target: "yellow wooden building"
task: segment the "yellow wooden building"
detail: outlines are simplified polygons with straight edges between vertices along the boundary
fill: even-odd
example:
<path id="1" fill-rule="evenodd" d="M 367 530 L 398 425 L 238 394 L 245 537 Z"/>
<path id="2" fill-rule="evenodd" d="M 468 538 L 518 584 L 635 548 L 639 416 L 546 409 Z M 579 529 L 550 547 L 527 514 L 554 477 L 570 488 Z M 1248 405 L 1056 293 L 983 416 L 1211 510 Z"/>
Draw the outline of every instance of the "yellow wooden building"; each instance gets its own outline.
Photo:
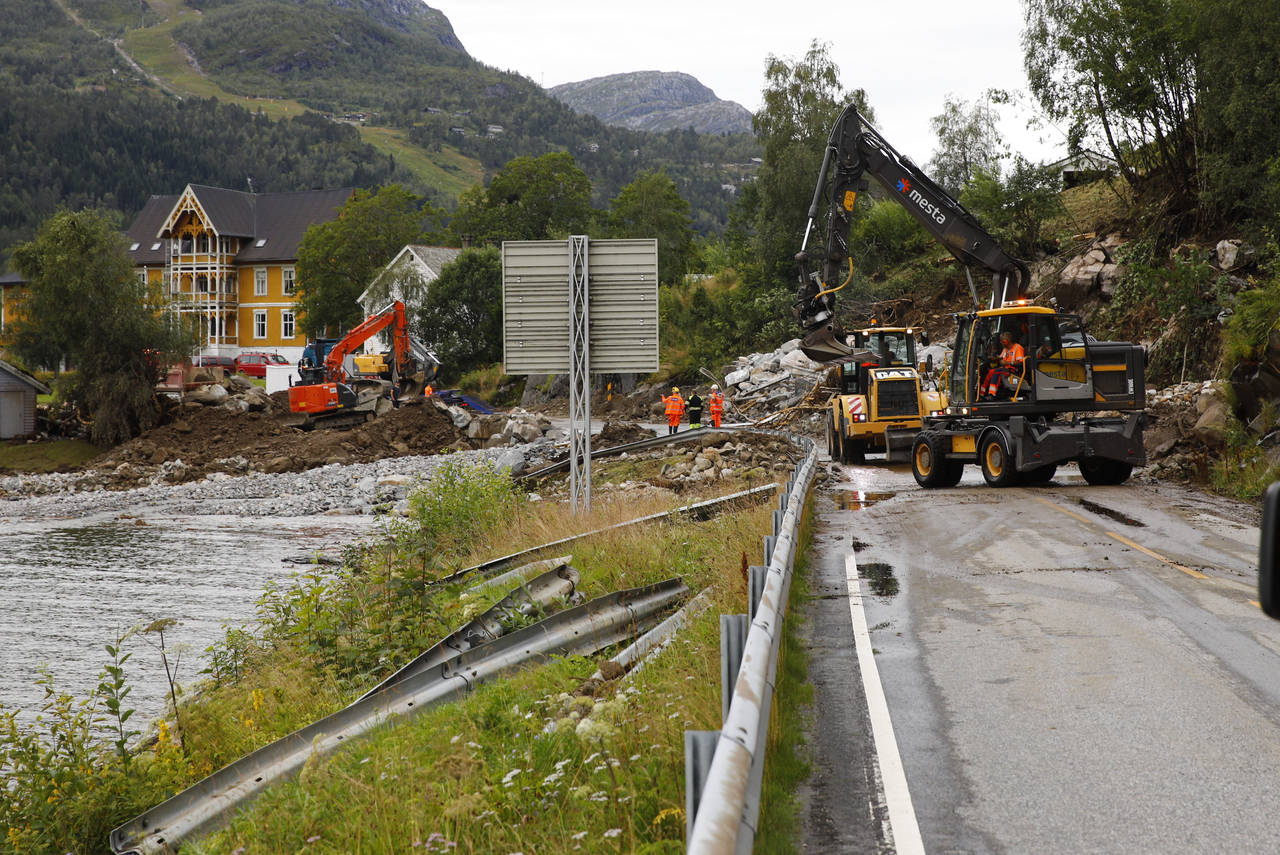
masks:
<path id="1" fill-rule="evenodd" d="M 332 220 L 353 192 L 351 188 L 283 193 L 251 193 L 191 184 L 178 196 L 152 196 L 128 230 L 129 252 L 140 277 L 160 285 L 176 311 L 197 318 L 203 333 L 202 355 L 235 355 L 247 351 L 276 351 L 295 362 L 305 344 L 295 313 L 296 265 L 298 247 L 308 226 Z"/>

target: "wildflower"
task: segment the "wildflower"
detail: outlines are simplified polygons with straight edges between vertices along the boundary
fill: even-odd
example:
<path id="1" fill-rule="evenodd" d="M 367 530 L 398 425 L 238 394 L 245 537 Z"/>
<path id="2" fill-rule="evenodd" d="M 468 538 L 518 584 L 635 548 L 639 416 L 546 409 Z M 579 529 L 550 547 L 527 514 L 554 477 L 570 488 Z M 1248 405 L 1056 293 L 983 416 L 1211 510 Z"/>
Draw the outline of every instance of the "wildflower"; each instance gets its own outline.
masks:
<path id="1" fill-rule="evenodd" d="M 612 828 L 604 832 L 603 837 L 608 838 L 614 838 L 620 836 L 621 832 L 621 828 Z"/>
<path id="2" fill-rule="evenodd" d="M 575 833 L 571 835 L 571 840 L 582 840 L 587 836 L 588 832 L 584 830 Z"/>
<path id="3" fill-rule="evenodd" d="M 319 841 L 322 837 L 319 835 L 314 835 L 307 838 L 306 843 L 310 844 Z"/>
<path id="4" fill-rule="evenodd" d="M 629 759 L 632 763 L 640 759 L 641 759 L 642 754 L 636 753 L 638 754 L 631 755 Z"/>
<path id="5" fill-rule="evenodd" d="M 450 744 L 457 744 L 461 739 L 461 734 L 456 734 L 450 739 Z"/>
<path id="6" fill-rule="evenodd" d="M 559 761 L 555 764 L 555 769 L 558 771 L 562 770 L 566 765 L 573 761 L 571 758 L 566 758 Z"/>

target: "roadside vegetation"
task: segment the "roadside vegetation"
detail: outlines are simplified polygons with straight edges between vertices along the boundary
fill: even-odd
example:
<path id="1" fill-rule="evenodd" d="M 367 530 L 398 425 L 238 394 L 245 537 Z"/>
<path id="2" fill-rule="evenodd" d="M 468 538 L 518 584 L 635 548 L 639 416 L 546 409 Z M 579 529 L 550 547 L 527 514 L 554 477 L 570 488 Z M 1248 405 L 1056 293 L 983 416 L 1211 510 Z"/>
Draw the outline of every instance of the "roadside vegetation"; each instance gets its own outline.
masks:
<path id="1" fill-rule="evenodd" d="M 718 613 L 746 611 L 746 565 L 758 553 L 770 508 L 753 506 L 701 523 L 678 520 L 608 532 L 572 545 L 573 565 L 583 574 L 579 589 L 588 599 L 679 575 L 693 592 L 708 589 L 713 605 L 638 674 L 597 684 L 588 681 L 599 660 L 572 657 L 533 667 L 466 697 L 383 728 L 342 752 L 311 762 L 297 778 L 272 789 L 229 827 L 194 846 L 193 851 L 439 852 L 684 851 L 683 730 L 719 727 L 719 682 L 706 677 L 718 654 Z M 165 719 L 150 726 L 133 719 L 129 704 L 129 661 L 163 626 L 136 628 L 107 644 L 102 683 L 89 698 L 71 698 L 47 675 L 45 706 L 34 721 L 7 709 L 0 713 L 0 765 L 9 771 L 13 785 L 0 792 L 0 816 L 11 852 L 106 852 L 107 831 L 235 759 L 349 703 L 378 680 L 506 594 L 507 588 L 440 587 L 435 582 L 458 568 L 577 532 L 670 508 L 660 500 L 600 503 L 590 517 L 573 517 L 559 504 L 532 501 L 491 468 L 457 466 L 411 498 L 407 516 L 388 519 L 380 536 L 348 550 L 339 568 L 320 564 L 262 595 L 255 627 L 232 628 L 208 651 L 209 667 L 198 684 L 178 688 Z M 776 764 L 789 777 L 773 786 L 770 809 L 794 817 L 793 791 L 804 766 L 793 758 Z M 779 707 L 797 712 L 805 702 L 801 691 Z M 794 733 L 777 734 L 792 755 L 797 749 Z M 782 672 L 797 674 L 788 658 Z"/>

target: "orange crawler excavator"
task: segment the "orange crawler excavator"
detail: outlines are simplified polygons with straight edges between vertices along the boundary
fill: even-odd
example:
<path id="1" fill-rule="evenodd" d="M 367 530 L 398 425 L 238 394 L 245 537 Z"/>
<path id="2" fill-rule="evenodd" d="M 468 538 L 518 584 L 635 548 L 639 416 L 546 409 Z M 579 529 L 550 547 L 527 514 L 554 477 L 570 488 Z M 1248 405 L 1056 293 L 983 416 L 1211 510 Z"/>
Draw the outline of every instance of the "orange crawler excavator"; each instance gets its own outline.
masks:
<path id="1" fill-rule="evenodd" d="M 289 401 L 292 417 L 286 423 L 305 429 L 316 427 L 348 427 L 373 419 L 398 405 L 399 401 L 421 393 L 436 374 L 440 365 L 438 358 L 408 331 L 405 305 L 399 300 L 371 315 L 335 343 L 317 364 L 311 347 L 298 364 L 300 383 L 289 388 Z M 353 352 L 366 341 L 384 330 L 390 330 L 391 350 L 385 353 L 360 356 Z"/>

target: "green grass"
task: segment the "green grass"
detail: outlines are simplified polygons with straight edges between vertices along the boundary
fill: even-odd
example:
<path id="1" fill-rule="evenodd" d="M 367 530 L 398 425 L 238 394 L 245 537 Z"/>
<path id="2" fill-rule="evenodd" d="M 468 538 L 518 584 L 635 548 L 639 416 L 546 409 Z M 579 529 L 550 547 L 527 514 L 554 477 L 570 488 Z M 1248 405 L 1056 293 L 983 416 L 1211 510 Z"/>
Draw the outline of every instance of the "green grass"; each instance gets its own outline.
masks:
<path id="1" fill-rule="evenodd" d="M 0 445 L 0 472 L 21 473 L 43 473 L 76 470 L 102 453 L 102 449 L 86 441 L 74 439 L 53 439 L 36 442 L 18 441 Z"/>

